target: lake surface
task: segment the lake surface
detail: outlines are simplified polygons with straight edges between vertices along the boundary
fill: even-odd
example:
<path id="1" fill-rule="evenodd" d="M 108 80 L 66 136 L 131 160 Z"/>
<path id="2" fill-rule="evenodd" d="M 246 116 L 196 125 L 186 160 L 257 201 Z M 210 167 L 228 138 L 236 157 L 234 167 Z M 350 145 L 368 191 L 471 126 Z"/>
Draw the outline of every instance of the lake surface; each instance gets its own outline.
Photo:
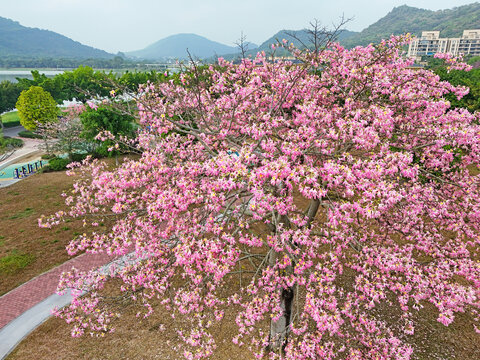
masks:
<path id="1" fill-rule="evenodd" d="M 31 70 L 35 70 L 36 69 L 33 69 L 29 70 L 0 70 L 0 82 L 6 80 L 13 82 L 17 82 L 16 78 L 24 78 L 33 79 L 33 78 L 31 74 Z M 44 74 L 48 77 L 53 77 L 64 72 L 63 70 L 44 70 L 40 69 L 38 73 Z"/>

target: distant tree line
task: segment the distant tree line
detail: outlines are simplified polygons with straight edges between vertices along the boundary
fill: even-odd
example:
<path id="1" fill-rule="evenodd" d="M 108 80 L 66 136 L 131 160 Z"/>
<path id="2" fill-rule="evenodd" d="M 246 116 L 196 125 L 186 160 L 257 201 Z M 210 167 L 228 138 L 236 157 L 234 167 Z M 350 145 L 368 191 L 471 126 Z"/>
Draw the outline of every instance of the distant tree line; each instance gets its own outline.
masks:
<path id="1" fill-rule="evenodd" d="M 24 57 L 22 57 L 11 55 L 0 55 L 0 67 L 5 68 L 75 68 L 81 66 L 89 66 L 94 68 L 111 69 L 120 69 L 143 68 L 152 61 L 144 60 L 135 60 L 127 59 L 122 56 L 116 56 L 110 59 L 93 58 L 89 59 L 63 58 Z"/>
<path id="2" fill-rule="evenodd" d="M 169 74 L 165 71 L 126 71 L 122 74 L 111 71 L 109 72 L 95 70 L 88 66 L 81 66 L 73 70 L 49 77 L 36 70 L 31 71 L 33 79 L 17 78 L 17 82 L 5 81 L 0 82 L 0 113 L 17 108 L 21 123 L 26 129 L 34 132 L 25 131 L 24 137 L 37 136 L 44 140 L 44 147 L 49 155 L 53 151 L 68 154 L 68 158 L 52 158 L 52 170 L 62 170 L 71 161 L 77 161 L 89 154 L 99 157 L 117 155 L 122 151 L 122 147 L 114 147 L 116 143 L 110 140 L 102 141 L 96 140 L 96 136 L 99 132 L 106 131 L 115 136 L 132 137 L 137 126 L 134 117 L 136 110 L 129 105 L 132 101 L 119 95 L 127 93 L 136 93 L 140 85 L 150 82 L 158 83 L 172 80 L 180 84 L 180 74 Z M 82 103 L 61 111 L 56 106 L 66 101 L 76 100 Z M 0 134 L 0 154 L 6 147 Z M 50 144 L 51 139 L 56 140 Z"/>
<path id="3" fill-rule="evenodd" d="M 37 86 L 50 93 L 54 100 L 59 104 L 66 100 L 70 101 L 75 99 L 84 103 L 91 98 L 107 96 L 113 89 L 117 94 L 127 91 L 134 92 L 138 89 L 139 85 L 149 82 L 158 82 L 165 81 L 167 73 L 154 70 L 148 71 L 127 71 L 123 74 L 119 74 L 112 72 L 97 71 L 88 66 L 81 66 L 71 71 L 66 71 L 53 77 L 49 77 L 35 70 L 31 71 L 33 79 L 17 78 L 17 84 L 7 80 L 0 82 L 0 113 L 14 109 L 20 94 L 23 90 L 27 90 L 33 86 Z"/>

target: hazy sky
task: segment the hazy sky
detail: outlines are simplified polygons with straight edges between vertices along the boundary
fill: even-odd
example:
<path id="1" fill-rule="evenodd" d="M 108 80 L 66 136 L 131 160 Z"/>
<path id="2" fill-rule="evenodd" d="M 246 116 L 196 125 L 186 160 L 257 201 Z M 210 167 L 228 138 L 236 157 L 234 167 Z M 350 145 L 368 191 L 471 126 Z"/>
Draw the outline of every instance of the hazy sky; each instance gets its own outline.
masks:
<path id="1" fill-rule="evenodd" d="M 228 45 L 233 45 L 243 31 L 249 41 L 259 44 L 281 29 L 303 29 L 315 18 L 319 20 L 325 25 L 336 23 L 342 15 L 355 18 L 345 26 L 351 30 L 359 31 L 386 15 L 393 7 L 405 4 L 416 7 L 434 10 L 450 8 L 475 2 L 474 0 L 369 0 L 180 0 L 168 1 L 164 0 L 0 0 L 0 16 L 9 18 L 19 22 L 25 26 L 52 30 L 87 45 L 93 46 L 110 52 L 138 50 L 160 39 L 176 33 L 194 33 Z"/>

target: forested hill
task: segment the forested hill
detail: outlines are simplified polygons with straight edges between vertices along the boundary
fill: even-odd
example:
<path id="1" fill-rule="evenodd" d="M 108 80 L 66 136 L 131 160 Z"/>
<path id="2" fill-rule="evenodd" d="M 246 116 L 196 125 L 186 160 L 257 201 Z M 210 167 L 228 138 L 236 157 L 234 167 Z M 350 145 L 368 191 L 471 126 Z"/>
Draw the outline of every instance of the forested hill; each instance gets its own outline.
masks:
<path id="1" fill-rule="evenodd" d="M 476 3 L 471 4 L 444 10 L 434 11 L 410 7 L 405 5 L 396 7 L 384 17 L 355 35 L 341 41 L 344 46 L 349 47 L 360 45 L 366 45 L 370 43 L 376 43 L 385 38 L 389 38 L 393 34 L 397 35 L 410 32 L 415 35 L 421 35 L 421 31 L 432 30 L 439 30 L 442 37 L 460 37 L 465 29 L 476 29 L 480 28 L 480 3 Z"/>
<path id="2" fill-rule="evenodd" d="M 113 58 L 114 55 L 98 49 L 84 45 L 67 37 L 51 31 L 34 28 L 25 27 L 14 21 L 6 18 L 0 17 L 0 56 L 36 57 L 37 58 L 43 57 L 54 58 L 105 58 Z"/>
<path id="3" fill-rule="evenodd" d="M 187 49 L 192 56 L 202 58 L 206 58 L 236 51 L 235 47 L 216 42 L 195 34 L 176 34 L 160 40 L 141 50 L 129 52 L 126 52 L 127 57 L 128 56 L 146 59 L 156 59 L 175 58 L 184 59 L 188 57 Z"/>

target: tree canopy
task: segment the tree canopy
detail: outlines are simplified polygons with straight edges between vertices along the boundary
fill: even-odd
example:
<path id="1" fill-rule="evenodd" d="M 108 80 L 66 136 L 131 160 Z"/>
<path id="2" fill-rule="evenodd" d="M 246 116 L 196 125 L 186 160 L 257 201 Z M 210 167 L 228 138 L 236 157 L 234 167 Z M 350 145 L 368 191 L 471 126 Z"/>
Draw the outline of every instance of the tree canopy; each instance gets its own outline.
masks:
<path id="1" fill-rule="evenodd" d="M 97 147 L 96 151 L 105 156 L 111 154 L 107 149 L 115 144 L 110 140 L 101 141 L 97 140 L 98 133 L 107 132 L 113 136 L 134 137 L 134 119 L 131 115 L 122 113 L 120 110 L 114 108 L 114 107 L 102 105 L 98 106 L 91 104 L 79 115 L 83 128 L 81 135 L 86 141 L 93 143 L 97 143 Z"/>
<path id="2" fill-rule="evenodd" d="M 262 54 L 235 65 L 222 60 L 198 74 L 195 65 L 190 76 L 181 75 L 179 83 L 148 84 L 143 87 L 138 102 L 141 127 L 136 146 L 143 154 L 110 171 L 95 161 L 77 170 L 83 176 L 66 199 L 71 209 L 41 220 L 42 226 L 51 226 L 71 217 L 80 217 L 94 225 L 106 218 L 115 220 L 111 232 L 78 235 L 68 246 L 70 256 L 85 251 L 124 255 L 133 250 L 134 261 L 108 276 L 74 270 L 64 275 L 59 288 L 78 288 L 73 303 L 56 314 L 75 324 L 71 334 L 109 332 L 119 311 L 99 291 L 110 277 L 121 279 L 123 295 L 142 305 L 145 317 L 152 313 L 151 299 L 157 296 L 173 316 L 183 314 L 190 323 L 177 331 L 185 343 L 183 355 L 189 359 L 210 357 L 216 346 L 209 329 L 224 320 L 225 309 L 235 307 L 238 332 L 231 340 L 259 355 L 287 359 L 410 359 L 415 350 L 409 342 L 426 303 L 437 308 L 439 322 L 447 327 L 459 312 L 470 315 L 472 331 L 477 331 L 480 303 L 480 179 L 477 174 L 480 161 L 480 136 L 479 115 L 460 108 L 453 109 L 444 97 L 450 93 L 460 99 L 468 90 L 442 81 L 431 71 L 409 69 L 410 62 L 398 56 L 404 38 L 393 38 L 378 45 L 346 50 L 336 44 L 318 52 L 292 52 L 303 62 L 268 61 Z M 240 286 L 231 286 L 231 278 L 240 278 Z"/>
<path id="3" fill-rule="evenodd" d="M 452 69 L 440 59 L 430 58 L 429 61 L 428 67 L 440 76 L 441 80 L 447 81 L 453 85 L 469 87 L 469 93 L 462 98 L 458 98 L 453 95 L 447 95 L 446 97 L 451 103 L 453 107 L 466 108 L 472 112 L 480 110 L 480 68 L 474 68 L 467 72 L 459 70 Z M 469 62 L 473 64 L 478 60 L 472 58 Z"/>
<path id="4" fill-rule="evenodd" d="M 13 83 L 9 81 L 2 81 L 0 84 L 0 114 L 7 111 L 12 110 L 15 108 L 18 97 L 22 89 L 18 84 Z"/>
<path id="5" fill-rule="evenodd" d="M 88 66 L 79 66 L 78 68 L 58 74 L 53 77 L 48 77 L 36 70 L 31 71 L 33 79 L 23 78 L 17 78 L 19 84 L 14 84 L 10 82 L 4 82 L 12 86 L 22 89 L 27 89 L 33 86 L 38 86 L 49 92 L 56 101 L 60 104 L 66 100 L 70 101 L 75 99 L 84 103 L 91 99 L 107 97 L 113 89 L 118 94 L 133 92 L 137 92 L 140 84 L 144 84 L 148 82 L 158 82 L 165 81 L 168 77 L 167 72 L 159 72 L 154 70 L 148 71 L 126 71 L 121 74 L 96 70 Z M 1 94 L 3 95 L 3 88 L 0 87 Z"/>
<path id="6" fill-rule="evenodd" d="M 3 129 L 3 124 L 1 114 L 7 111 L 11 110 L 15 108 L 18 97 L 21 91 L 21 87 L 11 82 L 7 81 L 2 81 L 0 84 L 0 128 Z"/>
<path id="7" fill-rule="evenodd" d="M 56 102 L 48 92 L 37 86 L 32 86 L 27 90 L 23 90 L 18 98 L 16 105 L 19 115 L 21 124 L 28 130 L 34 130 L 38 124 L 43 124 L 57 120 L 58 111 Z"/>

